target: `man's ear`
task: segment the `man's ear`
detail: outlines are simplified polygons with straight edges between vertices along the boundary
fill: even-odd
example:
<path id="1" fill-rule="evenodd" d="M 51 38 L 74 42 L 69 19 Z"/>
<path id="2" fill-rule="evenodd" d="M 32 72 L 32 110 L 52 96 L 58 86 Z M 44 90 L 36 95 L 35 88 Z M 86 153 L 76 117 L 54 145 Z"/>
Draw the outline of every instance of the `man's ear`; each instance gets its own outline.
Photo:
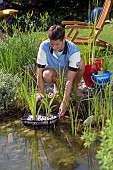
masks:
<path id="1" fill-rule="evenodd" d="M 66 39 L 64 37 L 63 41 L 64 43 Z"/>

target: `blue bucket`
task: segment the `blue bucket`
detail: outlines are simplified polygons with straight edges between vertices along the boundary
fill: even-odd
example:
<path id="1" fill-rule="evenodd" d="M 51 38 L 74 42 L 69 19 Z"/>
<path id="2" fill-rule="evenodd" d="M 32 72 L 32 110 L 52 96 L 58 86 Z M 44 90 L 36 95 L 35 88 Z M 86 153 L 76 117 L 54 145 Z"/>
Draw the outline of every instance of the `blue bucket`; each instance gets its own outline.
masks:
<path id="1" fill-rule="evenodd" d="M 110 78 L 112 74 L 112 72 L 108 71 L 103 71 L 102 73 L 98 74 L 98 72 L 96 72 L 92 73 L 92 74 L 91 78 L 94 84 L 98 86 L 103 87 L 108 84 L 110 83 Z"/>

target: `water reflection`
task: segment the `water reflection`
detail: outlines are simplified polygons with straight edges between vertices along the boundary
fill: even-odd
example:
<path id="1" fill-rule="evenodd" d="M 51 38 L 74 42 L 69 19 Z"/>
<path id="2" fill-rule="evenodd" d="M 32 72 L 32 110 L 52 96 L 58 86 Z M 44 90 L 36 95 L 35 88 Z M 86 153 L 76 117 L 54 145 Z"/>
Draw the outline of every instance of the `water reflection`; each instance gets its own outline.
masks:
<path id="1" fill-rule="evenodd" d="M 0 127 L 0 170 L 16 170 L 14 169 L 21 170 L 99 170 L 97 162 L 95 158 L 96 150 L 96 143 L 92 144 L 91 148 L 87 149 L 84 149 L 82 141 L 78 138 L 78 139 L 71 136 L 71 132 L 69 127 L 66 124 L 65 126 L 61 125 L 57 127 L 54 131 L 50 130 L 50 131 L 42 129 L 43 130 L 31 130 L 27 128 L 22 124 L 20 120 L 11 120 L 7 122 L 1 122 Z"/>

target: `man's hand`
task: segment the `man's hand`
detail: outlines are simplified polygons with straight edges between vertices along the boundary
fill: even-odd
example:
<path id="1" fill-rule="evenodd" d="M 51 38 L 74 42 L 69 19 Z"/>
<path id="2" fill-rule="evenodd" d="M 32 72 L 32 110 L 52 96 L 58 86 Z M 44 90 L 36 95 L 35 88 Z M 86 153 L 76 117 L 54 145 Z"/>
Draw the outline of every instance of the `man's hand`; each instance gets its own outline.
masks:
<path id="1" fill-rule="evenodd" d="M 40 101 L 42 97 L 39 93 L 38 95 L 37 93 L 36 100 L 37 105 L 39 101 Z"/>
<path id="2" fill-rule="evenodd" d="M 65 102 L 63 100 L 59 108 L 59 117 L 64 116 L 64 115 L 66 112 L 67 107 Z"/>

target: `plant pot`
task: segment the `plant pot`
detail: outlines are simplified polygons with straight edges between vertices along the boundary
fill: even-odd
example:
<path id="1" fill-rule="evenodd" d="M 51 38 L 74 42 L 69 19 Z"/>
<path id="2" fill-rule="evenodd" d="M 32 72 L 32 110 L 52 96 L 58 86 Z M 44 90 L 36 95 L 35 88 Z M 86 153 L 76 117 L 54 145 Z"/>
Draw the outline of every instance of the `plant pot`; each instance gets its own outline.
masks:
<path id="1" fill-rule="evenodd" d="M 97 65 L 97 68 L 99 71 L 102 67 L 103 69 L 104 63 L 104 59 L 97 59 L 93 62 Z"/>
<path id="2" fill-rule="evenodd" d="M 98 74 L 98 72 L 96 72 L 92 73 L 92 74 L 91 78 L 95 86 L 99 87 L 100 88 L 104 87 L 108 84 L 110 83 L 110 78 L 112 74 L 112 72 L 108 71 L 103 71 L 103 72 Z"/>
<path id="3" fill-rule="evenodd" d="M 103 58 L 102 60 L 97 59 L 95 60 L 94 61 L 92 64 L 89 64 L 85 65 L 85 70 L 83 76 L 83 78 L 85 82 L 86 86 L 91 87 L 95 86 L 94 85 L 94 83 L 91 78 L 92 74 L 93 73 L 99 71 L 103 66 L 104 62 Z"/>
<path id="4" fill-rule="evenodd" d="M 27 113 L 27 115 L 26 115 L 22 118 L 21 119 L 23 124 L 26 126 L 36 129 L 36 128 L 40 129 L 42 127 L 48 127 L 46 126 L 50 127 L 51 125 L 51 127 L 57 123 L 58 123 L 58 119 L 59 117 L 57 113 L 51 113 L 49 117 L 48 118 L 44 112 L 39 112 L 41 113 L 37 116 L 37 120 L 34 120 L 32 115 L 30 114 L 32 113 Z"/>

